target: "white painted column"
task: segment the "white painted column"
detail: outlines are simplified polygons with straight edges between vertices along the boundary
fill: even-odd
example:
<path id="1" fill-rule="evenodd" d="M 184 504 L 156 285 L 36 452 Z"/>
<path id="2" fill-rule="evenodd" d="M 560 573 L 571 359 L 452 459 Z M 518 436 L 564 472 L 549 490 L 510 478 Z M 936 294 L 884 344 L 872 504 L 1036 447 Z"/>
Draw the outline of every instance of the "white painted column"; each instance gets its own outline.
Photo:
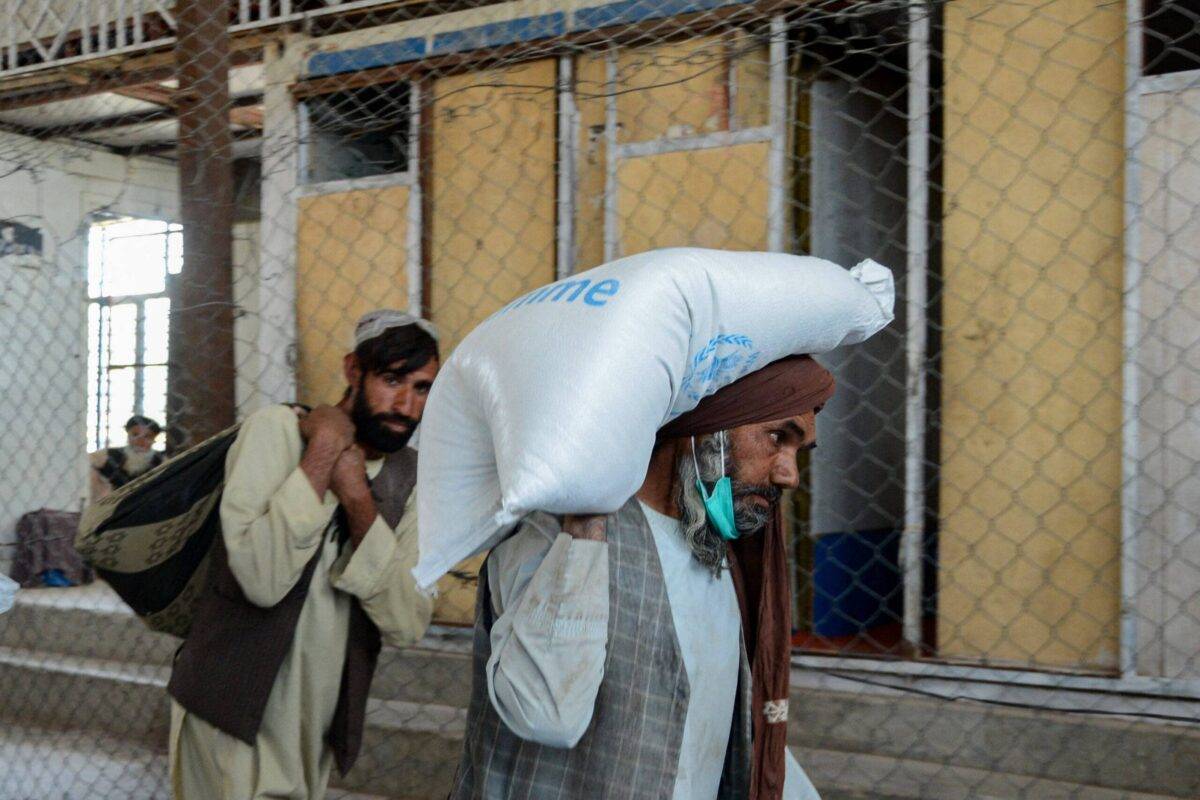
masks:
<path id="1" fill-rule="evenodd" d="M 611 46 L 606 54 L 605 148 L 606 168 L 604 198 L 604 261 L 610 261 L 619 256 L 619 241 L 617 199 L 618 130 L 617 87 L 618 70 L 617 49 Z"/>
<path id="2" fill-rule="evenodd" d="M 556 277 L 560 279 L 573 274 L 575 270 L 575 206 L 579 115 L 576 108 L 574 91 L 573 56 L 568 54 L 558 57 L 558 125 L 557 242 Z"/>
<path id="3" fill-rule="evenodd" d="M 789 206 L 787 194 L 788 175 L 787 162 L 787 147 L 790 119 L 788 99 L 787 48 L 788 27 L 785 18 L 780 15 L 771 19 L 769 48 L 770 70 L 769 85 L 771 138 L 769 157 L 768 250 L 777 252 L 785 250 L 789 243 Z"/>
<path id="4" fill-rule="evenodd" d="M 933 8 L 922 0 L 909 0 L 908 85 L 906 275 L 906 326 L 904 519 L 899 554 L 904 583 L 903 636 L 912 653 L 921 652 L 926 495 L 925 490 L 926 394 L 927 304 L 929 169 L 930 16 Z"/>
<path id="5" fill-rule="evenodd" d="M 1138 550 L 1140 455 L 1140 436 L 1139 338 L 1142 329 L 1140 292 L 1142 276 L 1140 225 L 1141 191 L 1139 156 L 1146 127 L 1140 115 L 1140 87 L 1143 53 L 1142 25 L 1143 5 L 1142 0 L 1126 0 L 1125 94 L 1124 98 L 1125 130 L 1124 219 L 1123 364 L 1122 387 L 1123 412 L 1122 441 L 1121 542 L 1119 665 L 1123 678 L 1137 674 L 1139 588 L 1142 584 Z"/>
<path id="6" fill-rule="evenodd" d="M 423 197 L 420 171 L 421 157 L 420 147 L 421 137 L 421 107 L 422 99 L 420 83 L 413 81 L 410 85 L 409 103 L 408 165 L 409 185 L 406 277 L 407 275 L 409 312 L 417 316 L 422 316 L 423 290 Z"/>
<path id="7" fill-rule="evenodd" d="M 257 352 L 259 363 L 257 382 L 258 395 L 264 403 L 293 401 L 296 394 L 296 263 L 297 191 L 300 164 L 297 110 L 289 88 L 299 75 L 302 36 L 289 36 L 284 42 L 268 44 L 264 52 L 264 120 L 261 234 Z"/>

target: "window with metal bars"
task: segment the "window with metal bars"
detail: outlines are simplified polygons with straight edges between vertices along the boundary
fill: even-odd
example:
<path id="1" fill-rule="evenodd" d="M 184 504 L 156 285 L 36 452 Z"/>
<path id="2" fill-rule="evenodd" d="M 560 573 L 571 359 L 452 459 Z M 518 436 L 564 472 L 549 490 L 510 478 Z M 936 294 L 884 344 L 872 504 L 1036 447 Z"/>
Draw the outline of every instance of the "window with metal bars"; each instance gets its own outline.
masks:
<path id="1" fill-rule="evenodd" d="M 87 444 L 90 451 L 125 444 L 124 424 L 134 414 L 147 416 L 165 425 L 166 409 L 170 302 L 167 292 L 167 275 L 179 273 L 182 263 L 182 225 L 159 220 L 124 218 L 98 221 L 88 231 L 88 377 Z"/>
<path id="2" fill-rule="evenodd" d="M 317 183 L 364 178 L 405 172 L 408 168 L 410 105 L 410 87 L 408 83 L 398 82 L 354 88 L 310 98 L 301 105 L 302 183 Z"/>

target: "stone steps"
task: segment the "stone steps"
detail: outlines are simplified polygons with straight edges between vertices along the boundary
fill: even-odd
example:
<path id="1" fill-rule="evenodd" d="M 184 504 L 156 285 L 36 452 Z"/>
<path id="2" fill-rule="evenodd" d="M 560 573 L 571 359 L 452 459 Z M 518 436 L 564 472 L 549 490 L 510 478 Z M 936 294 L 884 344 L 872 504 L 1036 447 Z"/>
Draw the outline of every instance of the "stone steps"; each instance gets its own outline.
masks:
<path id="1" fill-rule="evenodd" d="M 47 732 L 39 738 L 50 747 L 56 740 L 50 731 L 67 743 L 109 737 L 136 752 L 165 752 L 170 726 L 170 710 L 165 688 L 169 674 L 166 667 L 93 659 L 0 647 L 0 723 L 6 730 L 15 723 Z M 456 769 L 465 723 L 465 709 L 372 697 L 369 702 L 362 754 L 354 770 L 337 784 L 343 788 L 386 797 L 423 798 L 443 797 Z M 68 766 L 59 771 L 89 774 L 88 770 Z M 10 800 L 10 795 L 0 792 L 0 800 Z"/>
<path id="2" fill-rule="evenodd" d="M 967 702 L 954 703 L 905 694 L 886 696 L 792 687 L 790 744 L 805 749 L 872 755 L 920 763 L 961 767 L 1122 791 L 1138 791 L 1175 797 L 1200 798 L 1200 726 L 1155 723 L 1124 717 L 1110 718 L 1056 711 L 1000 707 Z"/>
<path id="3" fill-rule="evenodd" d="M 0 619 L 0 647 L 73 657 L 168 667 L 181 640 L 148 630 L 105 586 L 94 584 L 89 587 L 27 591 L 18 594 L 18 603 Z M 470 632 L 465 629 L 435 626 L 418 646 L 401 650 L 384 648 L 372 687 L 372 695 L 381 699 L 466 706 L 470 685 Z"/>
<path id="4" fill-rule="evenodd" d="M 910 800 L 917 798 L 1133 799 L 1200 798 L 1200 730 L 1193 726 L 1155 724 L 1126 718 L 1104 719 L 1058 711 L 1015 709 L 897 694 L 891 696 L 809 685 L 792 691 L 790 738 L 794 750 L 826 800 Z M 89 587 L 81 597 L 66 590 L 21 593 L 17 608 L 0 618 L 0 719 L 58 731 L 81 731 L 155 753 L 166 748 L 170 709 L 163 689 L 177 640 L 147 631 L 118 601 Z M 436 628 L 417 648 L 384 651 L 373 687 L 362 755 L 354 771 L 338 784 L 344 790 L 391 798 L 444 798 L 459 761 L 470 679 L 468 631 Z"/>
<path id="5" fill-rule="evenodd" d="M 140 746 L 117 738 L 98 736 L 88 731 L 66 731 L 24 726 L 5 725 L 0 730 L 0 798 L 10 800 L 170 800 L 170 791 L 166 749 Z M 395 800 L 382 796 L 332 789 L 326 800 Z"/>
<path id="6" fill-rule="evenodd" d="M 1178 800 L 1179 796 L 1133 792 L 939 763 L 818 749 L 796 748 L 795 752 L 816 787 L 821 788 L 822 800 L 1010 800 L 1015 797 L 1024 800 Z"/>

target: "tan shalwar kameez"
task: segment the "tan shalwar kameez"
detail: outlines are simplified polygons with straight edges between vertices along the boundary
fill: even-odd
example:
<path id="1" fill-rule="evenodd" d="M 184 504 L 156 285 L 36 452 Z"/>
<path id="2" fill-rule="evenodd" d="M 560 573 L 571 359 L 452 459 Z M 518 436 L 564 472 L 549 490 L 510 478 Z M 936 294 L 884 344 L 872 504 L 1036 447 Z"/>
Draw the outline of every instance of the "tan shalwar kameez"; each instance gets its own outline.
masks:
<path id="1" fill-rule="evenodd" d="M 317 800 L 325 796 L 334 758 L 324 739 L 336 709 L 346 648 L 351 597 L 356 597 L 380 630 L 385 645 L 406 646 L 420 639 L 429 624 L 433 601 L 418 591 L 410 572 L 417 559 L 416 513 L 412 496 L 395 531 L 378 516 L 356 550 L 347 542 L 339 556 L 336 538 L 328 529 L 338 501 L 331 491 L 319 499 L 299 465 L 304 450 L 295 413 L 285 406 L 272 406 L 249 416 L 227 457 L 227 478 L 221 505 L 222 531 L 232 571 L 250 601 L 263 607 L 274 606 L 287 594 L 317 550 L 321 552 L 290 650 L 277 675 L 254 746 L 227 735 L 172 701 L 170 760 L 174 795 L 180 800 Z M 368 477 L 378 475 L 382 460 L 367 462 Z"/>

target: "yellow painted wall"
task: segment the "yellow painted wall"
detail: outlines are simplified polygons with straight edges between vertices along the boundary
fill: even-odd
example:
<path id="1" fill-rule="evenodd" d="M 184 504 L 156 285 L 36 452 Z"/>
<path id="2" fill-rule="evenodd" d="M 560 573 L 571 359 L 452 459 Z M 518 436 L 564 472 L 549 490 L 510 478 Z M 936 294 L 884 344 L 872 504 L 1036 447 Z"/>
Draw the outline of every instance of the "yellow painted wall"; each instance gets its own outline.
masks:
<path id="1" fill-rule="evenodd" d="M 761 142 L 732 146 L 623 159 L 618 168 L 618 194 L 619 238 L 621 255 L 630 255 L 659 247 L 683 245 L 741 250 L 766 249 L 768 196 L 768 143 Z"/>
<path id="2" fill-rule="evenodd" d="M 941 656 L 1034 666 L 1104 669 L 1115 667 L 1118 652 L 1121 378 L 1123 5 L 1094 0 L 1050 0 L 1035 7 L 984 0 L 960 0 L 945 5 L 945 160 L 942 434 L 938 637 Z"/>
<path id="3" fill-rule="evenodd" d="M 342 358 L 351 348 L 354 325 L 360 315 L 378 307 L 407 308 L 407 224 L 408 186 L 359 190 L 304 197 L 299 200 L 297 228 L 297 282 L 298 400 L 310 404 L 336 402 L 343 393 Z"/>
<path id="4" fill-rule="evenodd" d="M 443 353 L 448 353 L 477 324 L 515 297 L 555 279 L 556 123 L 556 61 L 549 59 L 505 68 L 441 78 L 434 83 L 431 171 L 431 251 L 429 255 L 431 317 L 442 333 Z M 436 620 L 469 624 L 474 618 L 475 582 L 448 576 L 439 583 L 439 597 L 435 610 Z M 457 566 L 461 573 L 476 575 L 483 557 Z"/>
<path id="5" fill-rule="evenodd" d="M 576 168 L 575 237 L 575 257 L 576 271 L 584 271 L 604 262 L 604 201 L 606 174 L 607 142 L 604 129 L 606 117 L 606 58 L 603 52 L 581 55 L 575 59 L 575 94 L 580 123 Z"/>
<path id="6" fill-rule="evenodd" d="M 743 32 L 731 36 L 730 45 L 734 68 L 733 78 L 735 85 L 731 93 L 731 101 L 736 128 L 750 128 L 767 125 L 770 120 L 770 63 L 769 48 L 759 42 L 758 38 Z"/>
<path id="7" fill-rule="evenodd" d="M 681 245 L 759 249 L 766 248 L 766 145 L 745 145 L 726 149 L 626 159 L 617 172 L 620 254 L 627 255 L 655 247 Z M 617 102 L 618 140 L 628 142 L 694 135 L 729 129 L 731 93 L 736 128 L 765 125 L 769 117 L 769 68 L 767 47 L 749 33 L 733 32 L 725 35 L 619 50 L 617 60 Z M 587 269 L 604 262 L 604 198 L 606 167 L 606 55 L 602 52 L 583 55 L 575 60 L 576 101 L 580 116 L 576 204 L 576 270 Z M 731 73 L 737 88 L 730 92 Z"/>
<path id="8" fill-rule="evenodd" d="M 443 345 L 447 351 L 483 319 L 520 294 L 555 279 L 556 120 L 556 60 L 547 59 L 506 68 L 440 78 L 434 85 L 431 178 L 432 204 L 430 270 L 430 312 L 444 335 Z"/>
<path id="9" fill-rule="evenodd" d="M 728 89 L 729 53 L 726 40 L 722 37 L 713 36 L 619 50 L 617 62 L 617 77 L 622 93 L 616 98 L 619 122 L 618 141 L 623 142 L 642 141 L 670 136 L 688 136 L 728 129 L 729 95 Z"/>

